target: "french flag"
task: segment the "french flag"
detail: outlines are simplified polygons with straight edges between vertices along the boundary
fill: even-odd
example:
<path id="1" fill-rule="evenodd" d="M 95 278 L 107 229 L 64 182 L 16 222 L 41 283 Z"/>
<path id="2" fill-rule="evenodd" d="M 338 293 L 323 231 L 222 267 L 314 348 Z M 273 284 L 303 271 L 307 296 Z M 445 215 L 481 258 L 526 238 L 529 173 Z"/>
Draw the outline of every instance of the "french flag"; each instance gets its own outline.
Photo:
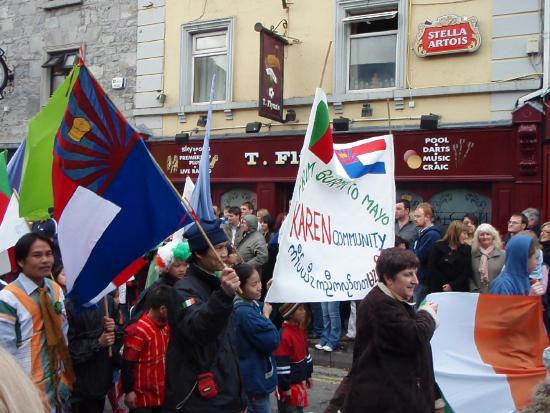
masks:
<path id="1" fill-rule="evenodd" d="M 367 139 L 348 144 L 334 144 L 334 151 L 339 162 L 346 174 L 352 179 L 359 178 L 367 174 L 386 174 L 386 166 L 384 160 L 386 153 L 386 139 L 378 137 L 377 138 Z"/>
<path id="2" fill-rule="evenodd" d="M 85 305 L 96 299 L 122 272 L 148 251 L 191 220 L 180 199 L 150 154 L 140 136 L 126 121 L 83 64 L 69 98 L 69 102 L 62 122 L 56 135 L 52 173 L 54 200 L 54 210 L 58 223 L 58 240 L 66 274 L 68 295 L 79 305 Z"/>

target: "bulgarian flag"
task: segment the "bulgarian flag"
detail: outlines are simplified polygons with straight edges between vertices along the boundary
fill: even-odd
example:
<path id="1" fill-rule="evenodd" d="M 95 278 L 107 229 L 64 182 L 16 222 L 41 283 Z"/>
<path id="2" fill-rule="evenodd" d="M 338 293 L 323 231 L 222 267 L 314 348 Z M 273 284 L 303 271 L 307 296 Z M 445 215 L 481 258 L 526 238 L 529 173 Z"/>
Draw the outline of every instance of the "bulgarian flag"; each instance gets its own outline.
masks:
<path id="1" fill-rule="evenodd" d="M 7 171 L 7 151 L 3 150 L 5 151 L 0 152 L 0 223 L 2 222 L 3 218 L 8 206 L 10 200 L 11 192 Z"/>
<path id="2" fill-rule="evenodd" d="M 539 297 L 462 293 L 439 293 L 428 295 L 427 300 L 438 304 L 438 315 L 440 324 L 431 341 L 436 380 L 451 410 L 457 413 L 508 413 L 526 407 L 531 401 L 535 389 L 538 384 L 545 382 L 547 372 L 543 364 L 542 357 L 543 350 L 549 345 L 542 318 L 542 303 Z"/>
<path id="3" fill-rule="evenodd" d="M 65 80 L 58 88 L 45 106 L 29 123 L 21 180 L 20 193 L 20 216 L 32 220 L 46 219 L 50 217 L 48 209 L 53 206 L 52 174 L 53 150 L 56 133 L 60 126 L 67 106 L 71 90 L 78 76 L 80 68 L 75 65 Z"/>
<path id="4" fill-rule="evenodd" d="M 332 131 L 330 124 L 330 120 L 326 95 L 321 88 L 317 88 L 311 112 L 306 134 L 305 141 L 310 151 L 326 164 L 330 162 L 334 155 Z"/>

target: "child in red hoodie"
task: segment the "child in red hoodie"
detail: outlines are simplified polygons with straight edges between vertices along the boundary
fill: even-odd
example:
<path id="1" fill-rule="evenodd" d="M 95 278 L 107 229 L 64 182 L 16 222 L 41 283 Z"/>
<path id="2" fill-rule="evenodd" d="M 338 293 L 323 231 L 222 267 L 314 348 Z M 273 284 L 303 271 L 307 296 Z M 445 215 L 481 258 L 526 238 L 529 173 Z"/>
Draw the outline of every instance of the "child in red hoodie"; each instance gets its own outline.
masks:
<path id="1" fill-rule="evenodd" d="M 278 413 L 302 413 L 304 407 L 308 407 L 307 389 L 312 387 L 313 381 L 311 377 L 313 368 L 312 358 L 308 350 L 308 345 L 304 327 L 306 320 L 306 310 L 304 304 L 294 303 L 288 303 L 280 306 L 279 311 L 284 320 L 281 332 L 281 343 L 274 353 L 277 365 L 278 383 Z"/>

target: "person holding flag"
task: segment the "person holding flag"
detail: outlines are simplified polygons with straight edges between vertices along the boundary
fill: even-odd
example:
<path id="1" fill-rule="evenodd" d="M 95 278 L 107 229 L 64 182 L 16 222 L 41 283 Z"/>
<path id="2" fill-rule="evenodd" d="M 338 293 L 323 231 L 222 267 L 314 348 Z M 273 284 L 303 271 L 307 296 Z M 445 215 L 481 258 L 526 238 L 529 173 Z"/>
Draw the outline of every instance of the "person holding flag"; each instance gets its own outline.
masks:
<path id="1" fill-rule="evenodd" d="M 216 413 L 237 413 L 246 410 L 246 397 L 241 379 L 238 354 L 234 345 L 235 340 L 232 314 L 234 296 L 240 285 L 239 277 L 232 268 L 224 267 L 223 259 L 227 256 L 227 238 L 220 226 L 220 219 L 206 220 L 200 219 L 185 232 L 191 253 L 190 266 L 185 277 L 177 282 L 174 287 L 178 295 L 178 313 L 171 329 L 171 338 L 168 347 L 166 365 L 166 393 L 164 407 L 165 412 L 177 412 L 184 411 Z M 199 227 L 203 227 L 204 235 Z"/>

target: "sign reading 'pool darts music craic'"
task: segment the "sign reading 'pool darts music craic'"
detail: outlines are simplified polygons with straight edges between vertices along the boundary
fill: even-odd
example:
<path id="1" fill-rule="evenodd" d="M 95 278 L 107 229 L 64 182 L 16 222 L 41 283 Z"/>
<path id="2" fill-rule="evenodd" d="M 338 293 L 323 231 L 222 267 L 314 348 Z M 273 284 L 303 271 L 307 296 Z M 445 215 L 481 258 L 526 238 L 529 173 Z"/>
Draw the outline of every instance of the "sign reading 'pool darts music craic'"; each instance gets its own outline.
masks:
<path id="1" fill-rule="evenodd" d="M 465 164 L 474 149 L 476 145 L 475 141 L 464 137 L 454 138 L 448 136 L 432 137 L 424 138 L 423 145 L 419 148 L 414 148 L 408 149 L 404 152 L 403 159 L 407 166 L 413 170 L 419 170 L 427 172 L 432 171 L 449 171 L 460 168 Z"/>

